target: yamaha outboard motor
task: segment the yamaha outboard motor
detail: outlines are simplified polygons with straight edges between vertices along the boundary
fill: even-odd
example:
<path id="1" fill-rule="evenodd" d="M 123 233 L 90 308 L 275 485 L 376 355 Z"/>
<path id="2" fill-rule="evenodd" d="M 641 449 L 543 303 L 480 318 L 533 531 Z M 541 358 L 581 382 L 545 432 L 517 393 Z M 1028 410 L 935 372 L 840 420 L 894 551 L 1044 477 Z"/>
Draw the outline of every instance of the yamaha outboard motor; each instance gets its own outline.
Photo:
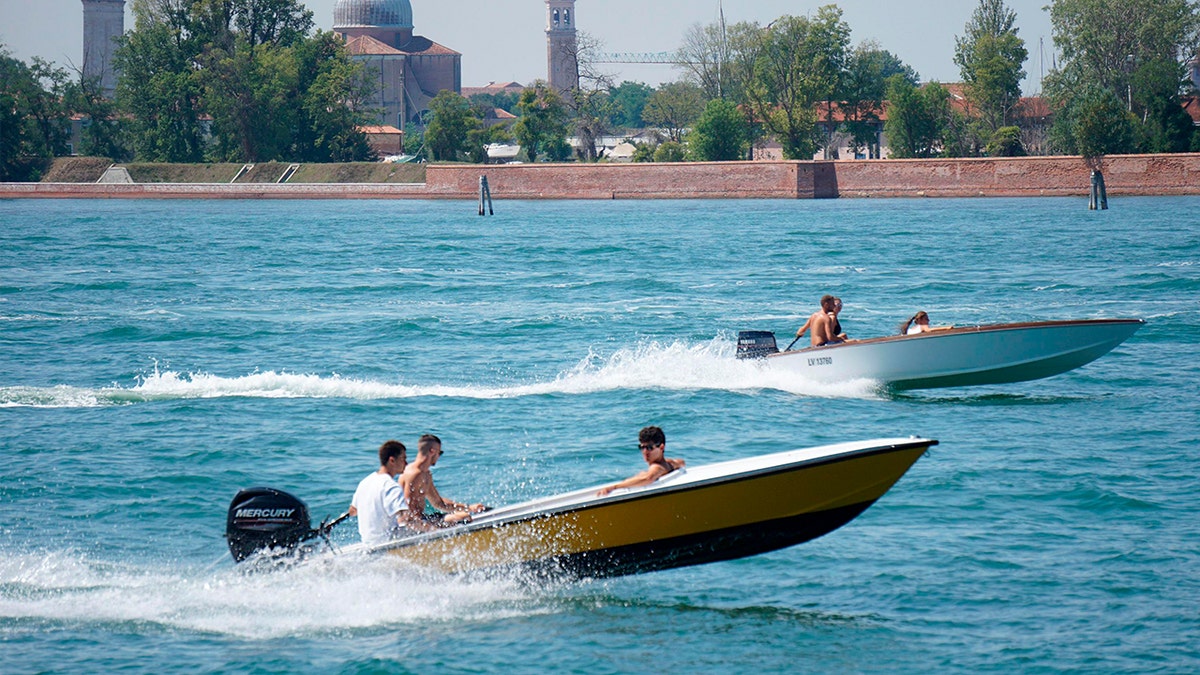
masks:
<path id="1" fill-rule="evenodd" d="M 242 490 L 234 498 L 230 506 L 227 519 L 226 536 L 230 552 L 239 563 L 258 551 L 273 549 L 282 549 L 286 552 L 291 552 L 300 544 L 320 534 L 320 530 L 312 530 L 308 509 L 302 501 L 290 494 L 273 488 L 260 487 Z"/>
<path id="2" fill-rule="evenodd" d="M 779 353 L 774 333 L 767 331 L 739 331 L 736 358 L 741 359 L 754 359 L 763 358 L 770 354 Z"/>

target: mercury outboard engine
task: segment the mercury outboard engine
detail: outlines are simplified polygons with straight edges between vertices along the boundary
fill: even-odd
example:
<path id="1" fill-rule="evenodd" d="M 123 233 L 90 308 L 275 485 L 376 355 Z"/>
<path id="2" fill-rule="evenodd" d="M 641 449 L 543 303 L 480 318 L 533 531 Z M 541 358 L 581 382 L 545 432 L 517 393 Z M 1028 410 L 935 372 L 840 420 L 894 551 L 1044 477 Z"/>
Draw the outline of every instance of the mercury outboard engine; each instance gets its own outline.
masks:
<path id="1" fill-rule="evenodd" d="M 763 358 L 770 354 L 779 353 L 774 333 L 769 331 L 739 331 L 736 355 L 736 359 L 754 359 Z"/>
<path id="2" fill-rule="evenodd" d="M 308 509 L 302 501 L 290 494 L 273 488 L 259 487 L 242 490 L 236 494 L 230 506 L 227 519 L 226 536 L 230 552 L 239 563 L 258 551 L 277 549 L 290 553 L 300 544 L 321 534 L 321 530 L 312 530 Z"/>

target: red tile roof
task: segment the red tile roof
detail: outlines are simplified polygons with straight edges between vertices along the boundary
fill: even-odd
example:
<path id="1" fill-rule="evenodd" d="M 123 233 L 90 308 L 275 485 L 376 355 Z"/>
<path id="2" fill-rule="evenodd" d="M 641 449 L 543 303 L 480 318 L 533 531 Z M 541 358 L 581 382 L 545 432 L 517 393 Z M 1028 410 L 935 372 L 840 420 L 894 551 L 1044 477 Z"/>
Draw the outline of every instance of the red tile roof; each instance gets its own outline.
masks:
<path id="1" fill-rule="evenodd" d="M 462 90 L 462 96 L 469 97 L 474 95 L 483 94 L 512 93 L 521 93 L 526 87 L 519 82 L 511 81 L 512 82 L 500 83 L 492 82 L 485 86 L 481 87 L 464 87 Z"/>
<path id="2" fill-rule="evenodd" d="M 403 134 L 403 131 L 394 126 L 388 125 L 363 125 L 358 127 L 360 131 L 368 135 L 389 134 Z"/>
<path id="3" fill-rule="evenodd" d="M 432 41 L 423 36 L 414 35 L 410 42 L 403 47 L 402 51 L 408 54 L 413 55 L 446 56 L 461 56 L 460 53 L 445 46 Z"/>
<path id="4" fill-rule="evenodd" d="M 1185 111 L 1190 115 L 1195 125 L 1200 126 L 1200 96 L 1187 96 L 1182 99 L 1182 103 Z"/>

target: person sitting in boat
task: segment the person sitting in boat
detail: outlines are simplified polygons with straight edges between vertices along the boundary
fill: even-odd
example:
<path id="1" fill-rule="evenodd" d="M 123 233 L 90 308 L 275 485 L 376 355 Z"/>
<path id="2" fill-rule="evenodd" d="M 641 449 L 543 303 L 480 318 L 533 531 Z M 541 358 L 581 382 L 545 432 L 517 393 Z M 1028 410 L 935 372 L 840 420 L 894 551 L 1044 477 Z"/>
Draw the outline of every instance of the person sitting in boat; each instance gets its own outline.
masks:
<path id="1" fill-rule="evenodd" d="M 403 490 L 395 478 L 406 469 L 406 448 L 400 441 L 390 440 L 381 445 L 379 449 L 380 468 L 362 480 L 357 487 L 348 510 L 349 515 L 357 516 L 359 533 L 363 542 L 367 544 L 381 543 L 399 535 L 407 519 L 406 515 L 407 505 Z"/>
<path id="2" fill-rule="evenodd" d="M 820 300 L 820 309 L 812 314 L 796 334 L 797 339 L 801 337 L 811 329 L 811 345 L 815 347 L 837 344 L 845 341 L 845 335 L 838 336 L 840 331 L 835 331 L 834 328 L 840 328 L 840 323 L 837 323 L 835 308 L 838 303 L 838 299 L 831 295 L 826 294 Z"/>
<path id="3" fill-rule="evenodd" d="M 651 484 L 674 471 L 682 469 L 685 464 L 684 460 L 665 457 L 665 435 L 661 428 L 654 426 L 649 426 L 642 429 L 639 433 L 639 448 L 648 466 L 646 470 L 631 477 L 610 486 L 605 487 L 597 492 L 597 496 L 605 496 L 617 489 L 633 487 Z"/>
<path id="4" fill-rule="evenodd" d="M 953 329 L 953 326 L 947 326 L 931 327 L 928 314 L 924 311 L 918 311 L 916 314 L 900 326 L 900 335 L 914 335 L 924 333 Z"/>
<path id="5" fill-rule="evenodd" d="M 488 509 L 482 504 L 468 504 L 443 498 L 434 485 L 431 470 L 443 453 L 440 438 L 431 434 L 420 436 L 416 459 L 408 465 L 400 477 L 399 482 L 409 508 L 404 512 L 406 516 L 405 526 L 418 531 L 429 531 L 433 529 L 469 522 L 472 515 Z M 438 513 L 427 515 L 425 511 L 426 503 Z"/>
<path id="6" fill-rule="evenodd" d="M 841 342 L 845 342 L 849 340 L 847 334 L 843 331 L 839 320 L 839 316 L 843 306 L 841 299 L 838 297 L 834 297 L 833 307 L 830 313 L 832 322 L 831 329 L 831 333 L 836 341 Z"/>

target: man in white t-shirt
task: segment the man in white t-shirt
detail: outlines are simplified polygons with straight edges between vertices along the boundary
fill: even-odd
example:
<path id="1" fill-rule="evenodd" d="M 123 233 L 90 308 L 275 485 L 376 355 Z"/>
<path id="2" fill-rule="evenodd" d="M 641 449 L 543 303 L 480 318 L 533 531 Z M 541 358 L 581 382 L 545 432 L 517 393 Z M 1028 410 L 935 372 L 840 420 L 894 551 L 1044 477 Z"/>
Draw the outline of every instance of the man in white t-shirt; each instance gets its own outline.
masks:
<path id="1" fill-rule="evenodd" d="M 353 498 L 349 511 L 350 515 L 357 516 L 360 535 L 363 542 L 371 545 L 383 543 L 397 536 L 403 528 L 407 506 L 403 490 L 395 478 L 405 470 L 407 464 L 405 447 L 400 441 L 390 440 L 379 447 L 380 468 L 360 481 Z"/>

